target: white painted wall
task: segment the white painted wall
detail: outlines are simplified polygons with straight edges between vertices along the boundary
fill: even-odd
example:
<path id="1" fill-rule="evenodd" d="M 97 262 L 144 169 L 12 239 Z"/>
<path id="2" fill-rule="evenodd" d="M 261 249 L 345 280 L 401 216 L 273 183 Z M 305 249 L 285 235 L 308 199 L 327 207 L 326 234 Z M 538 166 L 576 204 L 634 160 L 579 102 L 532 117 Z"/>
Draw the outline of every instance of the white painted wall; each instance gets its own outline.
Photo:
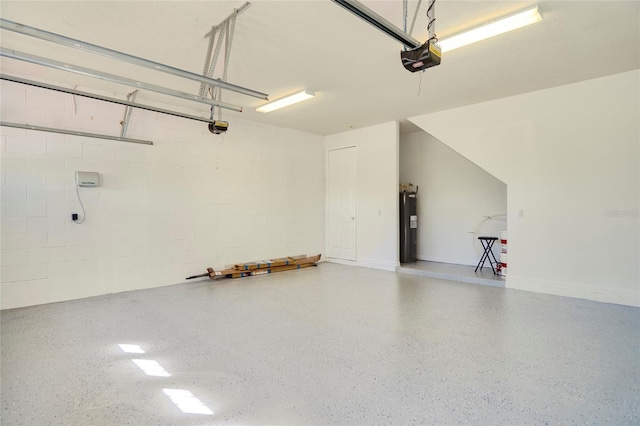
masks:
<path id="1" fill-rule="evenodd" d="M 336 134 L 325 137 L 326 156 L 330 150 L 353 146 L 358 147 L 357 242 L 357 265 L 389 270 L 394 270 L 399 263 L 398 242 L 399 238 L 398 189 L 399 133 L 397 121 Z"/>
<path id="2" fill-rule="evenodd" d="M 418 243 L 417 258 L 423 260 L 476 266 L 484 250 L 476 237 L 483 235 L 499 237 L 502 230 L 506 230 L 507 194 L 506 185 L 426 132 L 417 132 L 400 136 L 400 182 L 418 185 Z M 498 259 L 501 245 L 497 242 L 494 246 L 494 253 Z M 488 261 L 484 266 L 489 267 Z"/>
<path id="3" fill-rule="evenodd" d="M 155 146 L 149 146 L 21 130 L 1 127 L 2 185 L 2 256 L 2 309 L 73 299 L 115 292 L 182 283 L 186 276 L 202 273 L 209 267 L 220 268 L 229 263 L 298 254 L 322 254 L 324 246 L 324 137 L 230 118 L 230 130 L 224 137 L 211 135 L 205 124 L 134 109 L 128 137 L 154 140 Z M 118 135 L 125 107 L 77 97 L 74 114 L 72 96 L 7 82 L 2 82 L 2 120 Z M 87 211 L 86 222 L 80 226 L 69 219 L 72 212 L 79 212 L 74 185 L 74 174 L 76 170 L 100 172 L 103 186 L 80 189 Z"/>
<path id="4" fill-rule="evenodd" d="M 640 218 L 638 214 L 640 203 L 640 70 L 620 74 L 413 118 L 411 121 L 506 183 L 508 187 L 509 276 L 507 287 L 630 305 L 640 306 Z"/>

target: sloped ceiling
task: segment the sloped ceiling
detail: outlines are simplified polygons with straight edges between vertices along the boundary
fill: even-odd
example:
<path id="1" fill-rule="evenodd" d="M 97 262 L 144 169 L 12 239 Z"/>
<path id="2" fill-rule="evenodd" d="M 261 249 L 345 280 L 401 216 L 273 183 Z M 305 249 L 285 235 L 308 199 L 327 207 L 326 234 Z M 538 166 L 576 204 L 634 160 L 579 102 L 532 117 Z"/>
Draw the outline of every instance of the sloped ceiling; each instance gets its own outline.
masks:
<path id="1" fill-rule="evenodd" d="M 441 65 L 421 73 L 411 74 L 401 66 L 399 55 L 401 45 L 330 1 L 280 1 L 252 0 L 250 6 L 238 17 L 229 66 L 228 82 L 270 94 L 272 100 L 307 88 L 318 94 L 313 100 L 268 114 L 257 113 L 254 109 L 266 101 L 226 91 L 222 100 L 244 106 L 244 113 L 224 112 L 232 131 L 234 117 L 325 135 L 393 120 L 404 122 L 405 118 L 640 68 L 640 1 L 456 1 L 438 0 L 436 4 L 437 34 L 441 38 L 539 3 L 544 20 L 540 23 L 445 54 Z M 202 72 L 207 42 L 204 35 L 245 1 L 1 1 L 0 14 L 5 18 L 198 73 Z M 2 30 L 2 46 L 197 94 L 199 83 L 138 67 Z M 2 73 L 25 75 L 89 89 L 109 91 L 122 98 L 133 89 L 59 71 L 51 70 L 2 58 Z M 138 95 L 138 101 L 181 109 L 197 109 L 201 115 L 208 116 L 207 106 L 148 92 Z M 368 6 L 401 28 L 402 24 L 402 1 L 362 1 Z M 414 37 L 422 41 L 426 39 L 426 0 L 420 10 Z M 410 18 L 418 2 L 409 1 Z"/>

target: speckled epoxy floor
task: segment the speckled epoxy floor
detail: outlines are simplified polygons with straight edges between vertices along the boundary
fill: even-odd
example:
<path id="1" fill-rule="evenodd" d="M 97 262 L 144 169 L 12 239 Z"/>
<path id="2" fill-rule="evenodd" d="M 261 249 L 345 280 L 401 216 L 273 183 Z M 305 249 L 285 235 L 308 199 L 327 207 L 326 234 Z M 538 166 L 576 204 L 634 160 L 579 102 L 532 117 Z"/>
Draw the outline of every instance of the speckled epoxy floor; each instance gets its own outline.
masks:
<path id="1" fill-rule="evenodd" d="M 2 425 L 197 424 L 339 424 L 343 425 L 406 424 L 637 424 L 640 420 L 640 309 L 325 263 L 316 268 L 231 281 L 205 281 L 2 312 L 1 419 Z M 177 389 L 188 393 L 214 414 L 185 414 L 162 389 Z M 154 360 L 170 377 L 147 376 L 131 359 Z M 124 353 L 117 344 L 138 344 L 145 354 Z"/>
<path id="2" fill-rule="evenodd" d="M 417 260 L 419 261 L 408 263 L 404 263 L 395 268 L 397 272 L 422 276 L 469 283 L 495 286 L 505 288 L 505 279 L 498 275 L 494 274 L 493 270 L 487 266 L 481 268 L 476 271 L 474 266 L 451 264 L 438 262 Z"/>

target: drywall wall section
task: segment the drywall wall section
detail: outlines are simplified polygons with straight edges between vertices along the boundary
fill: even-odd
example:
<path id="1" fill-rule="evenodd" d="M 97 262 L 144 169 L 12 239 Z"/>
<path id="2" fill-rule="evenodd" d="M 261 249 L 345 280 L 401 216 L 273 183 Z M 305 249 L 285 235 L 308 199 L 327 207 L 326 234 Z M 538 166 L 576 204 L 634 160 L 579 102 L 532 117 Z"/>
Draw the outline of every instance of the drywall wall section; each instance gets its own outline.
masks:
<path id="1" fill-rule="evenodd" d="M 508 188 L 509 274 L 507 287 L 630 305 L 640 306 L 640 217 L 640 130 L 638 124 L 640 113 L 640 70 L 620 74 L 414 118 L 411 121 L 507 184 Z"/>
<path id="2" fill-rule="evenodd" d="M 476 266 L 483 252 L 482 246 L 476 237 L 483 235 L 499 237 L 502 230 L 506 230 L 507 213 L 506 185 L 426 132 L 416 132 L 400 136 L 400 182 L 413 184 L 419 186 L 417 201 L 418 221 L 418 259 L 441 262 Z M 500 244 L 494 244 L 494 252 L 497 258 L 500 252 Z"/>
<path id="3" fill-rule="evenodd" d="M 207 267 L 220 268 L 229 263 L 290 255 L 324 253 L 324 138 L 320 136 L 238 120 L 229 116 L 230 130 L 223 136 L 213 136 L 206 128 L 206 124 L 134 109 L 127 136 L 155 142 L 150 146 L 14 129 L 2 127 L 2 257 L 2 309 L 52 302 L 123 291 L 181 283 L 186 276 L 203 273 Z M 11 83 L 2 82 L 2 120 L 118 135 L 125 107 Z M 102 181 L 99 188 L 79 188 L 88 214 L 82 225 L 71 222 L 71 213 L 80 212 L 74 185 L 74 171 L 99 171 Z"/>
<path id="4" fill-rule="evenodd" d="M 326 156 L 330 150 L 353 146 L 357 147 L 358 157 L 357 212 L 357 221 L 356 264 L 363 266 L 389 270 L 394 270 L 399 263 L 398 244 L 399 235 L 398 190 L 399 134 L 397 121 L 327 136 L 325 140 Z"/>

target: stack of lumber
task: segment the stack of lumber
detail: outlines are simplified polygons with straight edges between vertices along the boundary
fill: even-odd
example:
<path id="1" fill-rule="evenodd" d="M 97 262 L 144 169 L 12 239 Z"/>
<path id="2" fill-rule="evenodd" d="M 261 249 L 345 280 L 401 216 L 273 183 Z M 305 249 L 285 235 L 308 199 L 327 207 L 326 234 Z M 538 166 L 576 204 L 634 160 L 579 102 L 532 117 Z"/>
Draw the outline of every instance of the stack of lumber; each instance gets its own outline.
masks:
<path id="1" fill-rule="evenodd" d="M 186 278 L 189 279 L 208 276 L 210 279 L 225 278 L 238 278 L 272 273 L 304 268 L 314 266 L 320 259 L 321 255 L 308 257 L 304 255 L 243 263 L 236 264 L 226 269 L 217 271 L 212 268 L 207 268 L 207 274 L 198 275 Z"/>

